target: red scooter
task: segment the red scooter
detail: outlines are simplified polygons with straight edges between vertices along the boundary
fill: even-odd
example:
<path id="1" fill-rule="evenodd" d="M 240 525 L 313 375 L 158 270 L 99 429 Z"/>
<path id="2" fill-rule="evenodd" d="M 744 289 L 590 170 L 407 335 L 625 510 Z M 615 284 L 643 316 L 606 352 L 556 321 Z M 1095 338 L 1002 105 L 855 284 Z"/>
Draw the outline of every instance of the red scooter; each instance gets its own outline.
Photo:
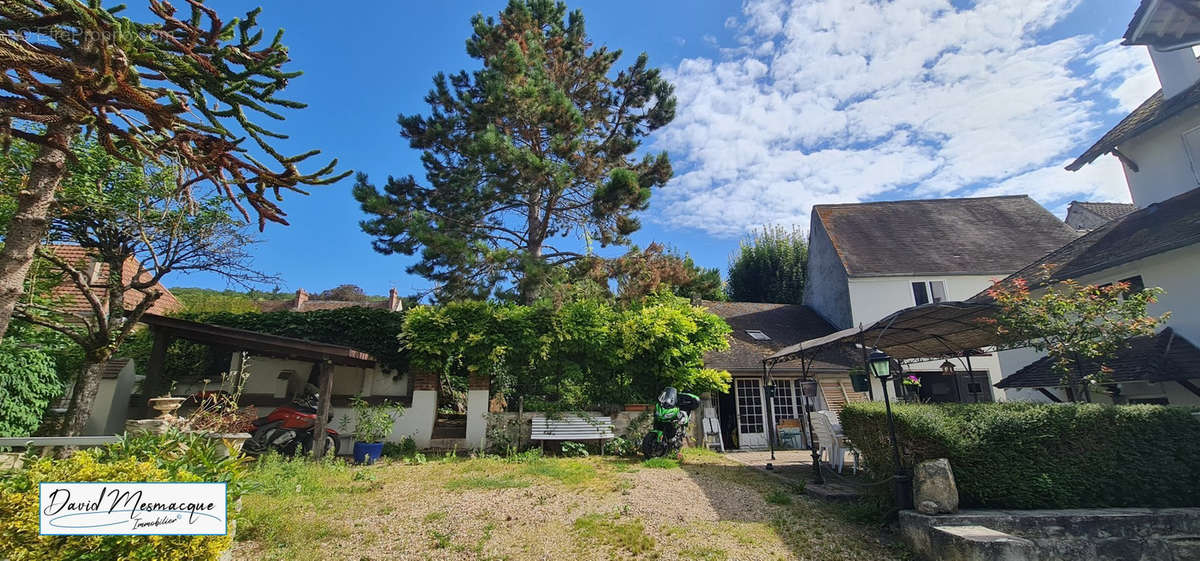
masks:
<path id="1" fill-rule="evenodd" d="M 299 451 L 304 454 L 311 452 L 319 397 L 317 393 L 307 393 L 289 404 L 278 407 L 265 417 L 256 419 L 247 430 L 252 436 L 243 444 L 243 451 L 251 455 L 258 455 L 274 449 L 282 455 L 293 456 Z M 339 448 L 339 434 L 332 429 L 326 428 L 324 443 L 326 456 L 337 455 Z M 331 412 L 327 421 L 332 421 L 333 416 Z"/>

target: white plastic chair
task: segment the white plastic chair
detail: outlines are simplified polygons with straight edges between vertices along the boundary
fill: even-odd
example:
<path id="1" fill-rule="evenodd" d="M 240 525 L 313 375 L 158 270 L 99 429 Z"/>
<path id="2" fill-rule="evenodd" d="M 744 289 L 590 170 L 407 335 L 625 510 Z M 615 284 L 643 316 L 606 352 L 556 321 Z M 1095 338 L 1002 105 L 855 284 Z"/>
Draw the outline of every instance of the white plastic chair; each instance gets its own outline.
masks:
<path id="1" fill-rule="evenodd" d="M 812 412 L 813 430 L 816 434 L 817 441 L 816 445 L 818 450 L 818 459 L 828 456 L 827 461 L 832 465 L 834 465 L 836 454 L 835 455 L 836 440 L 827 417 L 821 415 L 822 411 Z"/>
<path id="2" fill-rule="evenodd" d="M 830 464 L 836 468 L 839 474 L 843 472 L 845 460 L 845 454 L 848 450 L 854 456 L 853 470 L 857 474 L 858 466 L 858 451 L 851 446 L 842 431 L 840 420 L 836 412 L 828 410 L 816 412 L 823 421 L 832 435 L 831 444 L 831 451 L 834 458 Z"/>

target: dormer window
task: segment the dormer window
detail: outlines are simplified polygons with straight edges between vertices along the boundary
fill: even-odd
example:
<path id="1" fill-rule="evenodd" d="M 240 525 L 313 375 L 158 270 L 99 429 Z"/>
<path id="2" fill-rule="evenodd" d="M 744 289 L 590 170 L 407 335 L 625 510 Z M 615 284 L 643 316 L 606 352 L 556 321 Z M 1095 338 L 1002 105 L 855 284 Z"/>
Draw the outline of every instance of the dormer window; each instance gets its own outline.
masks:
<path id="1" fill-rule="evenodd" d="M 772 339 L 761 330 L 745 330 L 746 334 L 756 341 L 768 341 Z"/>

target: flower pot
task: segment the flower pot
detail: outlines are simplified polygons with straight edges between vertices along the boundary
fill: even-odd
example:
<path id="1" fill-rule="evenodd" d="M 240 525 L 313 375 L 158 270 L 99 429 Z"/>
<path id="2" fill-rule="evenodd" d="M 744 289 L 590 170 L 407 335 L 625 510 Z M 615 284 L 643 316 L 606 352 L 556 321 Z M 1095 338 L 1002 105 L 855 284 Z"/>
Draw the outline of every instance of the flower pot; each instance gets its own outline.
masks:
<path id="1" fill-rule="evenodd" d="M 353 456 L 356 463 L 370 465 L 376 462 L 382 455 L 383 446 L 382 442 L 373 443 L 355 442 L 353 449 Z"/>
<path id="2" fill-rule="evenodd" d="M 644 404 L 628 404 L 624 406 L 625 411 L 645 411 L 648 409 L 648 405 Z"/>

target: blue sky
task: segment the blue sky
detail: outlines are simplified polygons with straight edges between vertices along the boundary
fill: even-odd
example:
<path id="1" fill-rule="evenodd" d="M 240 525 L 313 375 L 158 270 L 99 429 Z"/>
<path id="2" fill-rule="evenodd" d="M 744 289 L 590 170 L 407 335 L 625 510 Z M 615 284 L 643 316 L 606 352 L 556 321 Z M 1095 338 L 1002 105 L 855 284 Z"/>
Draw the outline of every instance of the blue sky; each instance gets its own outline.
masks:
<path id="1" fill-rule="evenodd" d="M 624 50 L 626 65 L 642 50 L 675 82 L 680 105 L 676 121 L 647 142 L 647 149 L 670 152 L 677 178 L 654 195 L 635 242 L 659 241 L 688 252 L 702 265 L 724 269 L 741 236 L 763 224 L 796 224 L 806 229 L 812 203 L 1026 193 L 1058 213 L 1070 199 L 1127 200 L 1119 165 L 1103 160 L 1074 175 L 1061 168 L 1157 87 L 1143 49 L 1116 46 L 1137 0 L 1028 0 L 994 1 L 898 0 L 886 3 L 755 0 L 751 2 L 569 2 L 584 11 L 593 41 Z M 340 168 L 366 172 L 379 184 L 389 175 L 420 174 L 419 157 L 398 134 L 396 114 L 426 111 L 422 100 L 435 73 L 476 67 L 463 48 L 473 13 L 499 13 L 504 2 L 267 2 L 259 22 L 270 31 L 282 27 L 296 68 L 306 73 L 290 84 L 285 96 L 310 104 L 274 128 L 292 136 L 282 145 L 292 153 L 315 147 L 340 160 Z M 403 295 L 429 286 L 403 271 L 412 258 L 376 254 L 356 223 L 364 217 L 350 194 L 350 177 L 336 185 L 314 188 L 310 196 L 288 195 L 283 204 L 292 226 L 268 225 L 256 252 L 258 269 L 282 276 L 282 290 L 317 290 L 349 282 L 380 295 L 394 285 Z M 215 276 L 193 275 L 167 279 L 168 286 L 226 287 Z M 244 2 L 211 1 L 227 19 L 245 10 Z"/>

